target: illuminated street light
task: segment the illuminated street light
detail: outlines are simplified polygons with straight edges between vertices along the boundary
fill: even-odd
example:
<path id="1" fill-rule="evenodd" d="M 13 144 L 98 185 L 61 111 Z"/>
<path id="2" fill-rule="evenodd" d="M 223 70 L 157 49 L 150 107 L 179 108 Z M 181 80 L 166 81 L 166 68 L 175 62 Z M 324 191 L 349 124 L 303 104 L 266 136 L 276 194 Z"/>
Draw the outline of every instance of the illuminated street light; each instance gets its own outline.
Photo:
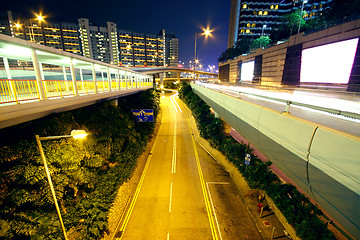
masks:
<path id="1" fill-rule="evenodd" d="M 303 14 L 304 4 L 308 2 L 307 0 L 303 0 L 302 5 L 301 11 L 301 15 L 299 20 L 298 33 L 298 35 L 300 31 L 301 21 L 303 17 Z"/>
<path id="2" fill-rule="evenodd" d="M 264 35 L 264 30 L 267 26 L 266 23 L 264 26 L 263 24 L 261 37 Z"/>
<path id="3" fill-rule="evenodd" d="M 41 143 L 41 140 L 50 140 L 73 137 L 74 139 L 78 139 L 85 138 L 88 134 L 83 130 L 72 130 L 70 135 L 55 136 L 43 137 L 39 137 L 39 135 L 35 135 L 35 136 L 43 162 L 48 181 L 51 191 L 54 202 L 57 212 L 62 229 L 65 240 L 68 240 L 66 233 L 66 230 L 62 219 L 60 210 L 56 197 L 55 192 L 51 178 L 46 159 Z"/>
<path id="4" fill-rule="evenodd" d="M 203 29 L 204 32 L 202 33 L 195 33 L 195 40 L 194 55 L 194 80 L 195 82 L 196 70 L 196 63 L 198 63 L 198 61 L 196 57 L 196 46 L 197 36 L 198 34 L 203 35 L 204 35 L 206 39 L 207 36 L 211 36 L 211 32 L 214 30 L 210 30 L 209 27 L 207 29 Z"/>
<path id="5" fill-rule="evenodd" d="M 45 22 L 45 16 L 41 16 L 43 15 L 41 13 L 37 14 L 35 12 L 36 20 L 38 20 L 38 21 L 40 28 L 40 32 L 42 31 L 41 28 L 41 22 Z M 34 28 L 32 24 L 32 19 L 30 19 L 30 41 L 35 42 L 36 42 L 35 37 L 34 31 L 33 27 Z"/>
<path id="6" fill-rule="evenodd" d="M 44 17 L 40 14 L 38 16 L 37 14 L 37 19 L 39 22 L 44 21 Z"/>

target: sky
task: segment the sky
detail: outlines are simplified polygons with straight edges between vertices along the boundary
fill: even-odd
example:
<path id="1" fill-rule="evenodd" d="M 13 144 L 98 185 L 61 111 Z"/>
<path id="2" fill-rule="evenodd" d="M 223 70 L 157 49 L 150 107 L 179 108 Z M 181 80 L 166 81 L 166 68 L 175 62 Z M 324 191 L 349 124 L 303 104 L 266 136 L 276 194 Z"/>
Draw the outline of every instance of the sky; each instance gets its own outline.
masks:
<path id="1" fill-rule="evenodd" d="M 19 0 L 15 1 L 5 0 L 0 7 L 2 12 L 9 10 L 13 12 L 14 17 L 19 16 L 26 18 L 32 17 L 36 13 L 42 11 L 48 21 L 62 21 L 76 23 L 78 18 L 88 18 L 90 22 L 100 26 L 105 26 L 107 21 L 116 22 L 118 30 L 124 30 L 141 33 L 157 34 L 162 29 L 174 33 L 179 40 L 179 60 L 187 63 L 194 58 L 194 43 L 195 33 L 201 33 L 203 28 L 209 27 L 214 30 L 212 33 L 213 37 L 207 39 L 203 36 L 197 37 L 197 57 L 203 66 L 214 65 L 218 67 L 218 58 L 223 51 L 227 48 L 227 43 L 231 0 L 151 0 L 153 1 L 139 0 L 97 1 L 91 0 L 87 1 L 67 0 L 57 1 L 51 0 L 36 1 L 38 0 Z"/>

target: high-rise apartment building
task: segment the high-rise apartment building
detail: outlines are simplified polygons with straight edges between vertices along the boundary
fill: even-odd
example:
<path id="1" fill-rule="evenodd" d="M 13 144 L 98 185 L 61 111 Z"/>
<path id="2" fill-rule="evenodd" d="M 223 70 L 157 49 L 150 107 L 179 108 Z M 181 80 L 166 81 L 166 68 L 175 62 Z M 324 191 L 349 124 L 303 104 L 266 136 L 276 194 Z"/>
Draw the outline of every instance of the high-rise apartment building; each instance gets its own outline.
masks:
<path id="1" fill-rule="evenodd" d="M 168 66 L 173 67 L 177 67 L 178 65 L 179 60 L 178 57 L 178 38 L 175 37 L 175 34 L 171 33 L 165 33 L 165 30 L 162 30 L 163 37 L 165 34 L 165 50 L 166 48 L 165 55 L 165 65 Z"/>
<path id="2" fill-rule="evenodd" d="M 333 1 L 333 0 L 278 0 L 231 0 L 231 6 L 229 30 L 228 41 L 228 48 L 232 47 L 239 40 L 245 38 L 250 38 L 252 39 L 257 38 L 263 35 L 269 35 L 271 31 L 278 29 L 278 28 L 281 23 L 281 17 L 298 9 L 304 9 L 307 13 L 305 17 L 308 19 L 321 15 L 323 10 L 330 7 Z"/>
<path id="3" fill-rule="evenodd" d="M 90 24 L 89 19 L 82 18 L 78 20 L 79 22 L 80 37 L 83 50 L 83 55 L 90 58 L 100 61 L 112 64 L 119 65 L 119 53 L 117 33 L 116 24 L 112 22 L 107 22 L 107 27 L 100 27 Z"/>
<path id="4" fill-rule="evenodd" d="M 161 31 L 160 35 L 127 32 L 123 31 L 118 31 L 116 23 L 111 22 L 107 22 L 105 26 L 98 27 L 85 18 L 79 18 L 77 24 L 69 23 L 57 23 L 46 21 L 40 21 L 36 19 L 30 19 L 14 20 L 12 14 L 9 10 L 6 14 L 0 13 L 0 33 L 30 41 L 77 54 L 107 63 L 128 67 L 151 66 L 177 66 L 178 60 L 178 40 L 174 34 L 165 34 L 165 30 Z"/>
<path id="5" fill-rule="evenodd" d="M 164 56 L 165 46 L 163 37 L 161 36 L 149 34 L 135 33 L 120 31 L 119 34 L 120 61 L 121 65 L 128 67 L 137 66 L 164 66 Z"/>
<path id="6" fill-rule="evenodd" d="M 39 21 L 35 19 L 28 19 L 14 20 L 11 11 L 8 11 L 6 21 L 3 17 L 0 21 L 0 33 L 12 36 L 18 38 L 45 45 L 50 47 L 77 54 L 81 54 L 81 48 L 78 28 L 78 24 L 66 23 L 56 23 L 45 21 Z"/>

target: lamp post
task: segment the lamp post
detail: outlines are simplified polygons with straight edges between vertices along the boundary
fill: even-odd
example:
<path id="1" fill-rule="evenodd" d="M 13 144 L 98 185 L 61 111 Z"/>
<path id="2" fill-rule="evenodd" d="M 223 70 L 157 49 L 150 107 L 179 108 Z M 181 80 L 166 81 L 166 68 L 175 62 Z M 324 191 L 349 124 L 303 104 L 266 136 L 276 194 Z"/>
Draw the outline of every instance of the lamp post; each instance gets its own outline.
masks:
<path id="1" fill-rule="evenodd" d="M 194 80 L 195 82 L 196 74 L 196 63 L 198 63 L 198 60 L 196 58 L 196 49 L 197 43 L 196 45 L 197 40 L 197 36 L 198 34 L 203 35 L 205 35 L 205 37 L 209 36 L 209 34 L 210 36 L 212 31 L 208 28 L 203 30 L 205 31 L 202 33 L 195 33 L 195 40 L 194 55 Z"/>
<path id="2" fill-rule="evenodd" d="M 300 12 L 301 15 L 299 20 L 298 33 L 298 35 L 300 31 L 301 21 L 303 17 L 303 14 L 304 4 L 308 2 L 307 0 L 303 0 L 302 4 L 301 13 Z"/>
<path id="3" fill-rule="evenodd" d="M 33 27 L 31 17 L 30 20 L 30 41 L 37 43 L 36 42 L 35 35 Z M 36 14 L 36 20 L 38 20 L 39 24 L 40 31 L 42 35 L 41 22 L 44 21 L 45 21 L 45 17 L 41 15 L 41 12 L 40 14 Z"/>
<path id="4" fill-rule="evenodd" d="M 263 37 L 264 33 L 264 29 L 268 26 L 266 25 L 267 24 L 263 25 L 262 30 L 261 37 Z"/>
<path id="5" fill-rule="evenodd" d="M 60 210 L 56 197 L 55 192 L 51 178 L 46 159 L 41 143 L 41 140 L 51 140 L 63 138 L 68 138 L 72 137 L 75 139 L 83 138 L 87 136 L 88 134 L 83 130 L 72 130 L 70 135 L 55 136 L 43 137 L 39 137 L 39 135 L 35 135 L 35 136 L 43 162 L 48 181 L 57 212 L 62 229 L 65 240 L 68 240 L 66 233 L 65 227 L 62 219 Z"/>

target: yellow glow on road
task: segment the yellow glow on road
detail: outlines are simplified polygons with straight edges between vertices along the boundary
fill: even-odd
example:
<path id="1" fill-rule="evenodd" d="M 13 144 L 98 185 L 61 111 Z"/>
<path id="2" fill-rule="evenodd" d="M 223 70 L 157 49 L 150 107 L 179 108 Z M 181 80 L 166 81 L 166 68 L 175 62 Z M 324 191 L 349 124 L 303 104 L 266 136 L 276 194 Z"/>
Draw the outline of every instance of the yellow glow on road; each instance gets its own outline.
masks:
<path id="1" fill-rule="evenodd" d="M 209 201 L 208 193 L 207 192 L 203 175 L 199 158 L 198 154 L 194 137 L 193 133 L 191 136 L 194 152 L 198 169 L 199 176 L 202 189 L 205 203 L 208 216 L 209 220 L 210 227 L 212 235 L 212 238 L 218 240 L 218 238 L 215 227 L 215 224 L 211 208 Z M 190 122 L 189 117 L 188 119 L 189 127 L 191 132 L 192 132 Z"/>

